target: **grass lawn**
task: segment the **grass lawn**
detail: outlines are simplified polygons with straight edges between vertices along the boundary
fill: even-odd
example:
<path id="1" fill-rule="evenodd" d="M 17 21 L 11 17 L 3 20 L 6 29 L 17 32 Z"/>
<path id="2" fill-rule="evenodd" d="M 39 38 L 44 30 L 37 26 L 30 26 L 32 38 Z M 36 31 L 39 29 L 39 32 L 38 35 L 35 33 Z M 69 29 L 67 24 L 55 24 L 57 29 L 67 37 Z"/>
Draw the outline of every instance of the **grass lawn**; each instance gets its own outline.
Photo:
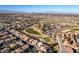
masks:
<path id="1" fill-rule="evenodd" d="M 48 42 L 50 42 L 50 37 L 44 37 L 44 40 Z"/>
<path id="2" fill-rule="evenodd" d="M 32 34 L 39 35 L 39 37 L 43 39 L 47 42 L 50 42 L 51 40 L 52 39 L 48 36 L 49 35 L 43 34 L 43 32 L 39 29 L 32 27 L 33 28 L 28 28 L 25 30 L 28 34 Z"/>
<path id="3" fill-rule="evenodd" d="M 26 28 L 26 32 L 30 33 L 31 34 L 42 35 L 40 33 L 36 31 L 32 28 L 28 28 L 27 30 Z"/>
<path id="4" fill-rule="evenodd" d="M 79 32 L 79 28 L 73 28 L 71 29 L 64 30 L 61 32 L 75 32 L 75 31 Z"/>
<path id="5" fill-rule="evenodd" d="M 70 31 L 79 31 L 79 28 L 75 28 L 77 29 L 73 29 Z"/>
<path id="6" fill-rule="evenodd" d="M 0 35 L 0 40 L 1 40 L 3 35 Z"/>

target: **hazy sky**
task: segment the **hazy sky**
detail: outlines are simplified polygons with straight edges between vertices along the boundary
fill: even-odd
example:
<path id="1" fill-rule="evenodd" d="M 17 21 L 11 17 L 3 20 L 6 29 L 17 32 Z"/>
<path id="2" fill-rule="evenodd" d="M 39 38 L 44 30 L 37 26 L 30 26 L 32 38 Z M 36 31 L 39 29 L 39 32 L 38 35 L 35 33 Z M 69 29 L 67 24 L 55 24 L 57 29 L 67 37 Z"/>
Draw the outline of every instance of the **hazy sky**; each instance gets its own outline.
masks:
<path id="1" fill-rule="evenodd" d="M 0 5 L 0 10 L 5 10 L 16 11 L 20 11 L 33 12 L 39 12 L 52 11 L 65 12 L 74 12 L 79 13 L 79 5 Z"/>

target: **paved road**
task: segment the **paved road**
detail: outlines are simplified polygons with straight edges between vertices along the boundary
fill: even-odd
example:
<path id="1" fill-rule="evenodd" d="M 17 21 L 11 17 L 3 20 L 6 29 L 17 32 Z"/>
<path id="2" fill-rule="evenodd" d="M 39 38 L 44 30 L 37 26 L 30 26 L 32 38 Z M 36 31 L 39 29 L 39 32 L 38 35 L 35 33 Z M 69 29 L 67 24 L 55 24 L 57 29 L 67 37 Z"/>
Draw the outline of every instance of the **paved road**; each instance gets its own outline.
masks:
<path id="1" fill-rule="evenodd" d="M 66 53 L 66 49 L 63 43 L 62 42 L 61 38 L 57 35 L 56 38 L 58 42 L 60 49 L 59 53 L 60 52 L 61 53 Z"/>

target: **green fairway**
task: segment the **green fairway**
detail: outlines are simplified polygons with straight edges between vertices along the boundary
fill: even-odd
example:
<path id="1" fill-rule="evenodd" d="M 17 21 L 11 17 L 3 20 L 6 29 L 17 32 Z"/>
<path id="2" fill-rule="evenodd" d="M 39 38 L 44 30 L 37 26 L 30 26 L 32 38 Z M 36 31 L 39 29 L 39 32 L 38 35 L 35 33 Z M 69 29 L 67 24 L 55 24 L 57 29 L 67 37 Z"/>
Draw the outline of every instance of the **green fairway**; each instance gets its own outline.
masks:
<path id="1" fill-rule="evenodd" d="M 44 40 L 48 42 L 50 42 L 50 37 L 44 37 Z"/>
<path id="2" fill-rule="evenodd" d="M 3 35 L 0 34 L 0 40 L 1 40 Z"/>
<path id="3" fill-rule="evenodd" d="M 42 35 L 40 33 L 36 31 L 32 28 L 28 28 L 27 30 L 26 28 L 26 32 L 30 33 L 31 34 Z"/>
<path id="4" fill-rule="evenodd" d="M 70 31 L 79 31 L 79 28 L 75 28 L 77 29 L 73 29 Z"/>

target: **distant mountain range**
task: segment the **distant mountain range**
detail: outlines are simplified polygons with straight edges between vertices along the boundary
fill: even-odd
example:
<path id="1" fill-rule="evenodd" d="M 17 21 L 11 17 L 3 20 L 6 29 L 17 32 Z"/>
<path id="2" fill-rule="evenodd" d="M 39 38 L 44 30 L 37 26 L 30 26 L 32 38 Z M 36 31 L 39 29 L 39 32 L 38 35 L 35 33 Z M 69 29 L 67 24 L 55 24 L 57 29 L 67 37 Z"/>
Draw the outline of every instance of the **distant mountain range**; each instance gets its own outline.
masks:
<path id="1" fill-rule="evenodd" d="M 78 12 L 69 12 L 57 11 L 46 11 L 41 13 L 48 14 L 79 14 Z"/>
<path id="2" fill-rule="evenodd" d="M 28 12 L 17 11 L 13 11 L 5 10 L 0 10 L 0 13 L 4 13 L 13 14 L 27 14 Z"/>
<path id="3" fill-rule="evenodd" d="M 51 11 L 39 12 L 30 12 L 18 11 L 14 11 L 4 10 L 0 10 L 0 13 L 4 13 L 11 14 L 79 14 L 79 13 L 71 12 L 65 12 L 55 11 Z"/>

